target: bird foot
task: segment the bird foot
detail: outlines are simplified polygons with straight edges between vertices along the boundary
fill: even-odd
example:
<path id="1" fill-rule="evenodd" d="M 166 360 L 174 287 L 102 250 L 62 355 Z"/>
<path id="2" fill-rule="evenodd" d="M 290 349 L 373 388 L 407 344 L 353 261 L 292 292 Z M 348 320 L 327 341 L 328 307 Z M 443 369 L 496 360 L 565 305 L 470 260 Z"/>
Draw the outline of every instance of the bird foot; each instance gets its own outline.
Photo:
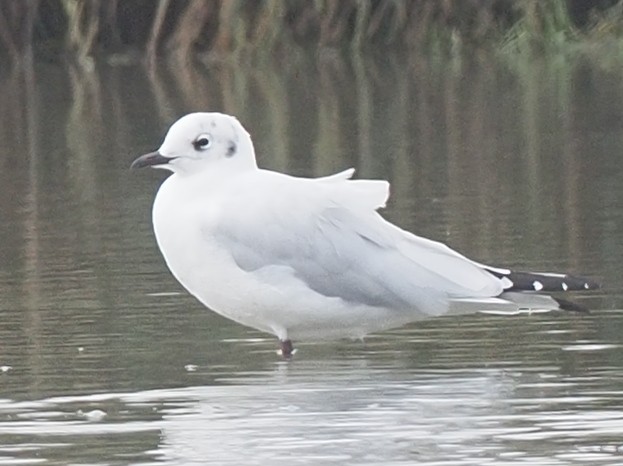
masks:
<path id="1" fill-rule="evenodd" d="M 285 359 L 289 359 L 295 354 L 297 350 L 293 347 L 292 341 L 288 339 L 289 340 L 280 340 L 280 349 L 278 350 L 278 354 L 279 354 Z"/>

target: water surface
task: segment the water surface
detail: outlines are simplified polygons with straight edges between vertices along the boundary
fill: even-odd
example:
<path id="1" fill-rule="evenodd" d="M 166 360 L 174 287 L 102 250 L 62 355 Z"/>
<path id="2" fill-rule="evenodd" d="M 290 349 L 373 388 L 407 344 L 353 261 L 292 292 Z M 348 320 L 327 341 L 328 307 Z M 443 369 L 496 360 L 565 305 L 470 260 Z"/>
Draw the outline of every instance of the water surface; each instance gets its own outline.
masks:
<path id="1" fill-rule="evenodd" d="M 0 78 L 0 297 L 0 464 L 261 464 L 471 465 L 476 464 L 619 464 L 623 463 L 623 334 L 622 299 L 623 165 L 621 161 L 623 126 L 621 71 L 592 64 L 555 61 L 504 63 L 488 57 L 458 62 L 390 55 L 348 60 L 334 52 L 245 65 L 198 63 L 186 68 L 98 65 L 92 71 L 59 63 L 37 62 L 4 72 Z M 231 323 L 200 307 L 170 276 L 156 248 L 150 224 L 151 201 L 164 172 L 129 172 L 128 165 L 137 155 L 157 148 L 168 125 L 182 114 L 199 109 L 235 113 L 254 136 L 261 166 L 303 176 L 320 176 L 355 166 L 358 176 L 389 179 L 393 195 L 384 215 L 403 227 L 444 242 L 479 261 L 518 268 L 583 272 L 606 283 L 602 291 L 574 298 L 595 310 L 589 315 L 556 313 L 511 317 L 477 315 L 432 319 L 370 337 L 365 342 L 301 343 L 294 362 L 280 361 L 273 338 Z"/>

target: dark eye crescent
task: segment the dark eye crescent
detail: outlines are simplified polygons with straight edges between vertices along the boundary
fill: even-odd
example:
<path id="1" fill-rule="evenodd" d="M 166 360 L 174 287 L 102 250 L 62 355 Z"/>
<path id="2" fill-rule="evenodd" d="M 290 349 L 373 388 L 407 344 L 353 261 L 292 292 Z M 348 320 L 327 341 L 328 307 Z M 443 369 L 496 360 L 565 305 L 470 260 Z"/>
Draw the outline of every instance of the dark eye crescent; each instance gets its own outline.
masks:
<path id="1" fill-rule="evenodd" d="M 211 140 L 209 136 L 207 135 L 201 135 L 197 137 L 193 143 L 194 148 L 197 150 L 205 150 L 209 148 L 211 144 Z"/>

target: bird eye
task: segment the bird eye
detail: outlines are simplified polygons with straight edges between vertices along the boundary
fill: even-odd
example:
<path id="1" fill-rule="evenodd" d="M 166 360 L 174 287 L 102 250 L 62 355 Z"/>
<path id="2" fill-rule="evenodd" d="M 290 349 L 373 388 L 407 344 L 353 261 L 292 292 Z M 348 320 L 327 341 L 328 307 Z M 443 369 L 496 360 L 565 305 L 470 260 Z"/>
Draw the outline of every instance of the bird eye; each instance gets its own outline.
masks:
<path id="1" fill-rule="evenodd" d="M 197 137 L 193 143 L 194 148 L 197 150 L 205 150 L 209 148 L 211 144 L 211 141 L 209 135 L 201 134 L 198 138 Z"/>

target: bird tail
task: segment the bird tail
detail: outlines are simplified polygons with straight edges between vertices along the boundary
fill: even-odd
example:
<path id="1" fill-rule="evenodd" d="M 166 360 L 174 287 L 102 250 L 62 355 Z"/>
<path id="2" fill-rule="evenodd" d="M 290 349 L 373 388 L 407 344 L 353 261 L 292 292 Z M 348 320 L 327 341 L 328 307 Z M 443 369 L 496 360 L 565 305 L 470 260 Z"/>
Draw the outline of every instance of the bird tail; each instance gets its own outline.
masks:
<path id="1" fill-rule="evenodd" d="M 485 270 L 502 280 L 506 291 L 500 297 L 505 297 L 511 301 L 516 303 L 520 306 L 531 307 L 527 303 L 523 303 L 531 293 L 524 294 L 520 292 L 535 292 L 542 293 L 576 291 L 583 291 L 599 289 L 602 286 L 597 282 L 593 280 L 568 274 L 533 272 L 514 271 L 485 266 Z M 590 310 L 582 305 L 572 301 L 552 296 L 546 296 L 557 305 L 558 309 L 569 311 L 586 313 Z"/>
<path id="2" fill-rule="evenodd" d="M 485 266 L 485 270 L 504 281 L 505 285 L 505 291 L 528 291 L 547 292 L 582 291 L 599 289 L 600 285 L 598 282 L 582 277 L 573 276 L 568 274 L 532 272 L 513 271 Z"/>

